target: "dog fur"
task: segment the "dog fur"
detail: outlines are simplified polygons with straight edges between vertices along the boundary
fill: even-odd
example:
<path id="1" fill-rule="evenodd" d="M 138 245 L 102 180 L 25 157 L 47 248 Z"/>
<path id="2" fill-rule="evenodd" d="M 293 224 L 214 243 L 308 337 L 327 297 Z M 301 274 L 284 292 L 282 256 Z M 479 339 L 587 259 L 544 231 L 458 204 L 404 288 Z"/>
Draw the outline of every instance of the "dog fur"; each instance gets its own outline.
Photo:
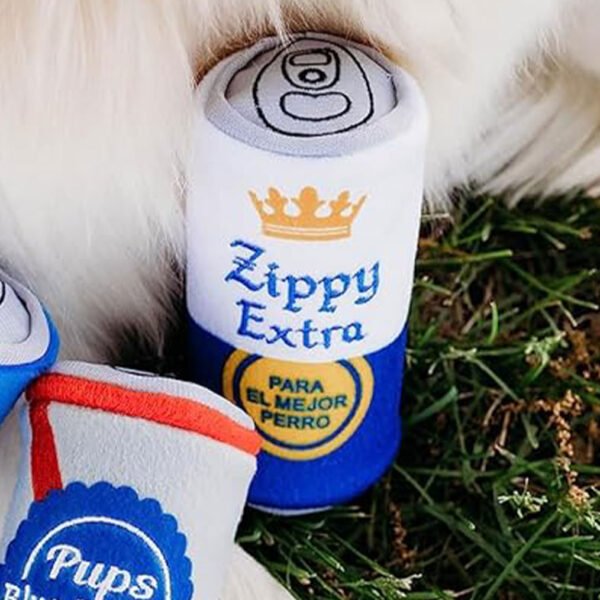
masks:
<path id="1" fill-rule="evenodd" d="M 160 345 L 179 290 L 177 267 L 182 264 L 184 184 L 181 174 L 185 162 L 195 80 L 223 55 L 268 33 L 302 29 L 326 30 L 364 40 L 382 48 L 411 71 L 423 88 L 433 120 L 426 175 L 429 205 L 443 208 L 453 185 L 475 182 L 494 191 L 509 191 L 516 200 L 526 193 L 553 194 L 579 186 L 597 192 L 600 184 L 600 60 L 595 43 L 600 27 L 600 9 L 594 0 L 295 0 L 0 0 L 0 263 L 31 286 L 45 299 L 61 328 L 65 356 L 93 360 L 113 358 L 120 341 L 134 334 L 149 341 L 154 352 Z"/>
<path id="2" fill-rule="evenodd" d="M 0 265 L 32 287 L 49 306 L 62 331 L 64 357 L 92 360 L 115 359 L 123 340 L 144 339 L 150 352 L 158 354 L 168 326 L 175 318 L 183 255 L 184 172 L 195 82 L 222 56 L 267 34 L 303 30 L 324 30 L 355 38 L 381 48 L 413 74 L 425 93 L 432 120 L 427 167 L 427 196 L 430 209 L 447 211 L 452 187 L 468 183 L 496 192 L 507 192 L 512 202 L 528 194 L 550 195 L 579 187 L 600 194 L 600 55 L 596 49 L 600 26 L 600 5 L 594 0 L 243 0 L 0 0 Z M 239 559 L 240 586 L 231 588 L 228 598 L 274 598 L 270 581 L 259 577 L 245 559 Z M 257 592 L 241 591 L 249 580 L 259 582 Z"/>

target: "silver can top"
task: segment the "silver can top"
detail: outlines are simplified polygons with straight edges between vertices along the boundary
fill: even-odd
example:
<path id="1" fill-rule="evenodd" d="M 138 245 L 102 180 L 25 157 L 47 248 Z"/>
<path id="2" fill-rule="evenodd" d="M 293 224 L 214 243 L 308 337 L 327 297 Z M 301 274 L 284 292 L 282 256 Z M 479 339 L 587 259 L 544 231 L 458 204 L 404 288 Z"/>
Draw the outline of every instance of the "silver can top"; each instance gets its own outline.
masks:
<path id="1" fill-rule="evenodd" d="M 322 33 L 303 33 L 294 35 L 284 43 L 279 37 L 269 37 L 229 57 L 209 72 L 199 87 L 197 98 L 199 108 L 210 123 L 226 134 L 248 145 L 272 153 L 300 157 L 325 157 L 344 156 L 365 151 L 371 147 L 410 136 L 420 139 L 427 135 L 427 113 L 423 95 L 411 76 L 375 49 L 353 41 Z"/>
<path id="2" fill-rule="evenodd" d="M 289 44 L 273 47 L 254 57 L 234 74 L 226 89 L 226 97 L 232 106 L 246 119 L 259 126 L 293 137 L 317 137 L 347 132 L 374 121 L 393 110 L 397 102 L 395 87 L 390 73 L 357 45 L 352 45 L 314 34 L 294 40 Z"/>

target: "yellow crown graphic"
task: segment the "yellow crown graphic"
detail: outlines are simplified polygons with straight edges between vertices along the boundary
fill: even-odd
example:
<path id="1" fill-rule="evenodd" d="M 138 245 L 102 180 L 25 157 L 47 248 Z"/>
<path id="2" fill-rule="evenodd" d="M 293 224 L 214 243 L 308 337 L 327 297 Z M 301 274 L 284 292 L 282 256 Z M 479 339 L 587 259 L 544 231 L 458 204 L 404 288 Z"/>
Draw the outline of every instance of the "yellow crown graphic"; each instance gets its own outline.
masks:
<path id="1" fill-rule="evenodd" d="M 366 200 L 366 196 L 362 196 L 356 203 L 350 202 L 350 192 L 346 191 L 341 192 L 335 200 L 321 200 L 317 191 L 314 187 L 303 187 L 298 196 L 290 199 L 284 196 L 275 188 L 269 188 L 267 198 L 262 202 L 254 192 L 249 192 L 252 201 L 262 221 L 264 234 L 273 237 L 295 240 L 310 241 L 337 240 L 350 237 L 352 224 Z"/>

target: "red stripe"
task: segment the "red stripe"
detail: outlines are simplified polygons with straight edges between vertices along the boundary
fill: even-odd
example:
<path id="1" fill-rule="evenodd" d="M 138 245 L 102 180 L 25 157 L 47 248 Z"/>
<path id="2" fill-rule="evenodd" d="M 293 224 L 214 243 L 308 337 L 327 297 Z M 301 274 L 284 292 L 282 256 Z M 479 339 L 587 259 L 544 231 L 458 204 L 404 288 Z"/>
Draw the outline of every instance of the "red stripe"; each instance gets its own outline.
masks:
<path id="1" fill-rule="evenodd" d="M 254 456 L 260 451 L 261 439 L 256 432 L 241 425 L 217 410 L 186 398 L 174 397 L 166 394 L 146 392 L 124 388 L 114 384 L 55 373 L 42 376 L 29 388 L 27 396 L 33 405 L 46 404 L 52 402 L 77 406 L 137 418 L 196 433 L 231 446 Z"/>
<path id="2" fill-rule="evenodd" d="M 41 401 L 31 405 L 29 415 L 32 433 L 31 472 L 34 499 L 41 502 L 51 491 L 63 488 L 55 441 L 48 415 L 49 403 Z"/>

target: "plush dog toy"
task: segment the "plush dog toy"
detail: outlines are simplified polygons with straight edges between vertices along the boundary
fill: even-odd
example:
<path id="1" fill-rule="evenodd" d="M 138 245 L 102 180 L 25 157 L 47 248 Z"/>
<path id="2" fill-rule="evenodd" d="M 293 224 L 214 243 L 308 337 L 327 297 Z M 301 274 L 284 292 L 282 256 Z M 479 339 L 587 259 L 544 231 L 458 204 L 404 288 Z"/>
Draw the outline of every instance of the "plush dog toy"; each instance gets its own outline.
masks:
<path id="1" fill-rule="evenodd" d="M 59 342 L 55 327 L 39 301 L 29 290 L 0 272 L 0 425 L 10 411 L 27 384 L 53 364 L 57 357 Z"/>
<path id="2" fill-rule="evenodd" d="M 367 47 L 324 34 L 302 34 L 287 45 L 272 37 L 227 59 L 204 78 L 198 94 L 192 165 L 189 172 L 187 297 L 190 321 L 192 376 L 244 408 L 253 417 L 265 443 L 250 495 L 251 504 L 275 512 L 304 512 L 348 501 L 378 479 L 394 459 L 400 439 L 399 405 L 408 314 L 421 209 L 427 119 L 424 101 L 414 80 L 380 54 Z"/>
<path id="3" fill-rule="evenodd" d="M 260 440 L 249 417 L 223 398 L 192 384 L 80 363 L 65 363 L 36 381 L 28 390 L 22 420 L 25 441 L 21 458 L 20 477 L 5 531 L 5 542 L 0 551 L 5 566 L 0 568 L 0 597 L 7 599 L 49 598 L 213 600 L 218 598 L 230 559 L 235 531 L 245 502 L 249 483 L 254 473 Z"/>

